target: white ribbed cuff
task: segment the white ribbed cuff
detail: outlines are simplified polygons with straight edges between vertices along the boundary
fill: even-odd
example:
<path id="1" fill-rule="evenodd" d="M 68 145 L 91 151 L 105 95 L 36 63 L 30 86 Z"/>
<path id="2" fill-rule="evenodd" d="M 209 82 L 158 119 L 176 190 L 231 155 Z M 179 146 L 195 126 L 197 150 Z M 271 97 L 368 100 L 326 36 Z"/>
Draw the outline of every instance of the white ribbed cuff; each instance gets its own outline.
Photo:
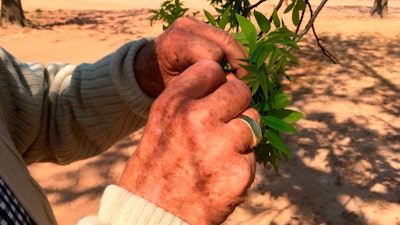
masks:
<path id="1" fill-rule="evenodd" d="M 150 202 L 116 185 L 109 185 L 106 189 L 102 197 L 100 208 L 98 216 L 86 217 L 79 221 L 79 225 L 99 224 L 104 225 L 106 224 L 119 225 L 135 224 L 140 225 L 189 225 L 179 218 Z"/>
<path id="2" fill-rule="evenodd" d="M 144 118 L 148 118 L 149 111 L 154 99 L 146 94 L 141 88 L 138 83 L 135 76 L 134 67 L 135 58 L 137 54 L 144 45 L 153 40 L 153 37 L 146 37 L 141 39 L 127 43 L 121 47 L 113 54 L 111 66 L 111 72 L 113 81 L 118 92 L 127 103 L 131 106 L 133 111 L 137 114 Z M 121 61 L 123 66 L 121 68 Z"/>

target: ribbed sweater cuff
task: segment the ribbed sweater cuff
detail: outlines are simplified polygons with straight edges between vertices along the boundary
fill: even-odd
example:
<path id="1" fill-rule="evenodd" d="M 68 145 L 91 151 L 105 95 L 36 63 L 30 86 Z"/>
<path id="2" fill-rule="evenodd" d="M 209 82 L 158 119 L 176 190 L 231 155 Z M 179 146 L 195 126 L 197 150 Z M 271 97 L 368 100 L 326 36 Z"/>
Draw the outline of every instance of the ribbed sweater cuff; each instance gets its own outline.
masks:
<path id="1" fill-rule="evenodd" d="M 189 225 L 179 218 L 150 202 L 116 185 L 109 185 L 105 190 L 104 194 L 103 194 L 99 211 L 98 216 L 86 217 L 79 222 L 79 225 L 98 224 L 127 225 L 125 224 L 150 225 Z"/>
<path id="2" fill-rule="evenodd" d="M 118 92 L 121 96 L 128 104 L 128 105 L 132 106 L 132 110 L 142 117 L 147 118 L 151 104 L 153 103 L 154 99 L 146 94 L 141 88 L 137 82 L 134 69 L 134 64 L 136 55 L 145 44 L 155 39 L 151 37 L 146 37 L 141 39 L 127 43 L 118 49 L 112 57 L 111 70 L 113 81 Z M 122 63 L 122 68 L 121 65 L 121 61 Z"/>

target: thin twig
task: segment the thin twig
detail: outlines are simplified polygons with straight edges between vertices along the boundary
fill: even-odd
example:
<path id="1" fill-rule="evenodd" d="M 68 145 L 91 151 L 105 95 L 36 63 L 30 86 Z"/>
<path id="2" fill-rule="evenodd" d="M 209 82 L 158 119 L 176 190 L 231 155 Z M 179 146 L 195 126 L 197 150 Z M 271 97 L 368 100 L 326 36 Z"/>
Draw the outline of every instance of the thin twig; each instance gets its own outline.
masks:
<path id="1" fill-rule="evenodd" d="M 331 53 L 320 43 L 321 39 L 317 36 L 314 26 L 312 26 L 312 29 L 313 33 L 318 45 L 325 56 L 326 55 L 332 62 L 332 63 L 336 64 L 340 64 L 339 60 Z"/>
<path id="2" fill-rule="evenodd" d="M 300 18 L 299 23 L 296 29 L 295 33 L 297 34 L 299 31 L 302 23 L 304 19 L 305 11 L 307 10 L 303 9 L 305 10 L 302 10 L 302 13 Z"/>
<path id="3" fill-rule="evenodd" d="M 280 0 L 276 6 L 277 11 L 279 11 L 279 9 L 280 9 L 282 5 L 284 0 Z"/>
<path id="4" fill-rule="evenodd" d="M 298 40 L 302 38 L 311 28 L 318 45 L 320 48 L 323 54 L 327 56 L 334 64 L 339 64 L 339 60 L 332 54 L 321 44 L 321 40 L 316 33 L 314 25 L 314 22 L 317 16 L 324 6 L 328 0 L 323 0 L 318 7 L 315 12 L 313 12 L 312 7 L 308 0 L 306 0 L 306 4 L 308 5 L 310 12 L 311 16 L 309 21 L 305 28 L 299 35 L 296 39 Z"/>
<path id="5" fill-rule="evenodd" d="M 268 1 L 266 0 L 259 0 L 258 2 L 250 6 L 248 9 L 249 12 L 253 9 L 257 7 L 264 2 Z"/>

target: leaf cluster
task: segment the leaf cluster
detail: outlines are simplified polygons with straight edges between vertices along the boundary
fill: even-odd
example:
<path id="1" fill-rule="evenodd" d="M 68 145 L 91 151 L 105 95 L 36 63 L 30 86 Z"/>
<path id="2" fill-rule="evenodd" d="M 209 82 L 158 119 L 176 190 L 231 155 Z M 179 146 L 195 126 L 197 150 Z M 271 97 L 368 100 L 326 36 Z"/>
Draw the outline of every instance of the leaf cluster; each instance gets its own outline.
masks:
<path id="1" fill-rule="evenodd" d="M 153 15 L 150 19 L 150 24 L 152 25 L 154 21 L 161 20 L 167 25 L 163 25 L 163 30 L 167 29 L 174 21 L 180 17 L 184 16 L 188 9 L 183 7 L 183 3 L 178 0 L 165 0 L 161 5 L 159 10 L 152 10 L 150 11 L 154 14 Z"/>
<path id="2" fill-rule="evenodd" d="M 298 26 L 300 22 L 300 12 L 303 12 L 306 8 L 307 5 L 305 0 L 295 0 L 297 1 L 292 1 L 284 11 L 284 13 L 288 13 L 288 12 L 292 11 L 292 21 L 295 26 Z"/>
<path id="3" fill-rule="evenodd" d="M 229 28 L 234 28 L 237 30 L 238 26 L 238 22 L 236 18 L 236 14 L 243 15 L 241 16 L 248 17 L 250 14 L 250 9 L 251 5 L 249 0 L 210 0 L 210 5 L 215 9 L 218 14 L 218 15 L 215 20 L 218 22 L 221 20 L 223 20 L 229 23 Z"/>
<path id="4" fill-rule="evenodd" d="M 272 22 L 261 13 L 255 10 L 254 15 L 257 22 L 258 28 L 261 32 L 260 36 L 255 24 L 246 18 L 240 15 L 236 15 L 241 31 L 235 35 L 238 39 L 248 50 L 249 54 L 249 58 L 242 61 L 246 63 L 242 66 L 248 71 L 248 75 L 243 78 L 247 83 L 252 93 L 252 99 L 251 106 L 259 111 L 261 118 L 261 127 L 263 134 L 263 139 L 260 145 L 255 148 L 256 160 L 266 166 L 270 163 L 274 168 L 277 173 L 278 171 L 281 159 L 287 159 L 290 155 L 290 151 L 281 137 L 281 133 L 293 133 L 298 132 L 292 124 L 305 116 L 297 111 L 285 109 L 291 103 L 289 94 L 284 94 L 282 87 L 282 79 L 290 79 L 285 70 L 292 63 L 298 63 L 297 58 L 285 48 L 299 49 L 295 40 L 297 34 L 289 30 L 279 18 L 275 7 L 271 16 Z M 271 30 L 272 25 L 276 28 Z"/>

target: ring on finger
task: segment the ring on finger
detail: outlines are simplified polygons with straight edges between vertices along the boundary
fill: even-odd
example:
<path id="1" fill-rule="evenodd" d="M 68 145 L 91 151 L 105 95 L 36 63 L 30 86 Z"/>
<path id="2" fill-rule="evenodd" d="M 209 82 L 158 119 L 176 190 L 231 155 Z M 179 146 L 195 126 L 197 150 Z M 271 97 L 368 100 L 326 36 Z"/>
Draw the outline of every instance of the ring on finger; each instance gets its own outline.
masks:
<path id="1" fill-rule="evenodd" d="M 249 126 L 250 129 L 252 133 L 252 141 L 250 145 L 250 148 L 252 148 L 256 147 L 260 143 L 262 139 L 262 135 L 261 128 L 257 122 L 248 116 L 242 115 L 239 119 Z"/>

